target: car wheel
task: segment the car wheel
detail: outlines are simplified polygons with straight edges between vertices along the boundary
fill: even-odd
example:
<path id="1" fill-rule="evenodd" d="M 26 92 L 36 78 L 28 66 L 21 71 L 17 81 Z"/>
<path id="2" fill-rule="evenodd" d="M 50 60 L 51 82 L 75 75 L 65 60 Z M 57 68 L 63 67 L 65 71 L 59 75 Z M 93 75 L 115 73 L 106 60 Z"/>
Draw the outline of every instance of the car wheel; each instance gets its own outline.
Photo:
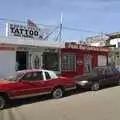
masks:
<path id="1" fill-rule="evenodd" d="M 96 82 L 92 84 L 91 89 L 92 91 L 96 91 L 99 90 L 100 86 L 98 82 Z"/>
<path id="2" fill-rule="evenodd" d="M 63 97 L 63 89 L 61 88 L 55 88 L 52 93 L 52 97 L 55 99 L 57 99 Z"/>
<path id="3" fill-rule="evenodd" d="M 3 109 L 5 107 L 6 103 L 5 97 L 1 96 L 0 97 L 0 109 Z"/>

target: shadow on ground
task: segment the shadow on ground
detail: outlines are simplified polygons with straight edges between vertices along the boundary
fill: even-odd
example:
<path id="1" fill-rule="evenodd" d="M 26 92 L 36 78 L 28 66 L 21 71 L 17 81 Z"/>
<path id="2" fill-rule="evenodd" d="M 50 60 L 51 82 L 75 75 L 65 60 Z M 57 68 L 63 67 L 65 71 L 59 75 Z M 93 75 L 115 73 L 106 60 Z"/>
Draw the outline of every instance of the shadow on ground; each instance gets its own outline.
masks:
<path id="1" fill-rule="evenodd" d="M 5 109 L 11 108 L 14 107 L 18 107 L 23 105 L 37 103 L 38 102 L 47 101 L 52 99 L 51 95 L 42 95 L 44 96 L 40 96 L 23 99 L 15 100 L 10 101 L 6 108 Z M 83 89 L 76 89 L 65 93 L 65 96 L 63 97 L 68 97 L 73 95 L 78 94 L 85 92 L 87 92 L 87 90 Z"/>
<path id="2" fill-rule="evenodd" d="M 37 102 L 46 101 L 47 99 L 47 101 L 52 99 L 51 95 L 43 95 L 45 96 L 40 96 L 28 98 L 26 99 L 14 100 L 10 101 L 9 105 L 6 105 L 8 106 L 4 109 L 6 109 L 14 107 L 18 107 L 23 105 L 37 103 Z M 87 92 L 90 90 L 86 89 L 79 89 L 81 88 L 70 91 L 64 94 L 66 95 L 63 97 L 68 97 L 74 95 Z M 116 87 L 114 86 L 108 86 L 103 88 L 100 90 L 106 89 L 112 87 Z"/>

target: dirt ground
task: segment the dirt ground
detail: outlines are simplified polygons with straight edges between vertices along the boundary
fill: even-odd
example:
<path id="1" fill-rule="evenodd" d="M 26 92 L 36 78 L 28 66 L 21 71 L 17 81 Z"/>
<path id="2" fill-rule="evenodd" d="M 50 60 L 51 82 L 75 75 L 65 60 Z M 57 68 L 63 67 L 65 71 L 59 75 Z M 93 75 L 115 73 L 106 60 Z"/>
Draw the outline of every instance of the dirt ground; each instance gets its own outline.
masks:
<path id="1" fill-rule="evenodd" d="M 21 101 L 21 104 L 16 106 L 5 109 L 1 111 L 0 112 L 0 120 L 120 120 L 120 88 L 118 85 L 117 87 L 113 87 L 100 90 L 96 92 L 88 91 L 80 92 L 75 94 L 71 94 L 63 98 L 55 100 L 53 99 L 35 100 L 31 100 L 33 101 L 29 103 L 29 99 L 25 101 L 27 102 L 26 103 Z"/>

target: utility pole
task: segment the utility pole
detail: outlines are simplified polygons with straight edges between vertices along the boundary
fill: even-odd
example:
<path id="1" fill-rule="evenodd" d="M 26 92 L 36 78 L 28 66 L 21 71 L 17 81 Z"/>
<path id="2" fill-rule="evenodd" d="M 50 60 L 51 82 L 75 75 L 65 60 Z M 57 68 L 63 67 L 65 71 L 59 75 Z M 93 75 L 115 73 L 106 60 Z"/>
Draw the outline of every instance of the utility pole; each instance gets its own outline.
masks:
<path id="1" fill-rule="evenodd" d="M 60 19 L 60 23 L 58 29 L 58 31 L 59 29 L 58 34 L 56 38 L 56 42 L 58 40 L 60 43 L 62 40 L 62 36 L 63 24 L 63 13 L 61 13 Z"/>
<path id="2" fill-rule="evenodd" d="M 61 11 L 61 18 L 60 23 L 60 27 L 59 36 L 60 34 L 59 40 L 61 43 L 62 39 L 62 35 L 63 23 L 63 13 Z"/>

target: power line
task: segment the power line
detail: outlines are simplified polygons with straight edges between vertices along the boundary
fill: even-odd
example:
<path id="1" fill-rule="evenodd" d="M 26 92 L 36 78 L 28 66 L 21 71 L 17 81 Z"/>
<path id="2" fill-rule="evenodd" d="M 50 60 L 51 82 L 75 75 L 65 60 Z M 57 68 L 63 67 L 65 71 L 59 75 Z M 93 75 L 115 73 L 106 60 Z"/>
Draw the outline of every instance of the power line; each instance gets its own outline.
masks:
<path id="1" fill-rule="evenodd" d="M 71 27 L 63 26 L 62 29 L 67 30 L 80 32 L 93 33 L 101 33 L 96 31 L 90 30 L 86 30 L 84 29 Z M 12 20 L 4 18 L 0 18 L 1 21 L 6 21 L 6 22 L 10 21 L 12 22 L 25 23 L 23 24 L 27 23 L 25 21 L 15 20 L 10 19 Z M 56 25 L 52 25 L 42 24 L 38 24 L 36 25 L 40 25 L 48 27 L 59 27 Z"/>
<path id="2" fill-rule="evenodd" d="M 54 30 L 47 34 L 49 35 L 45 36 L 44 40 L 45 40 L 51 35 L 59 28 L 57 26 Z"/>
<path id="3" fill-rule="evenodd" d="M 90 30 L 81 29 L 79 28 L 67 27 L 63 27 L 63 29 L 65 29 L 73 31 L 80 31 L 90 33 L 98 33 L 98 32 Z"/>

